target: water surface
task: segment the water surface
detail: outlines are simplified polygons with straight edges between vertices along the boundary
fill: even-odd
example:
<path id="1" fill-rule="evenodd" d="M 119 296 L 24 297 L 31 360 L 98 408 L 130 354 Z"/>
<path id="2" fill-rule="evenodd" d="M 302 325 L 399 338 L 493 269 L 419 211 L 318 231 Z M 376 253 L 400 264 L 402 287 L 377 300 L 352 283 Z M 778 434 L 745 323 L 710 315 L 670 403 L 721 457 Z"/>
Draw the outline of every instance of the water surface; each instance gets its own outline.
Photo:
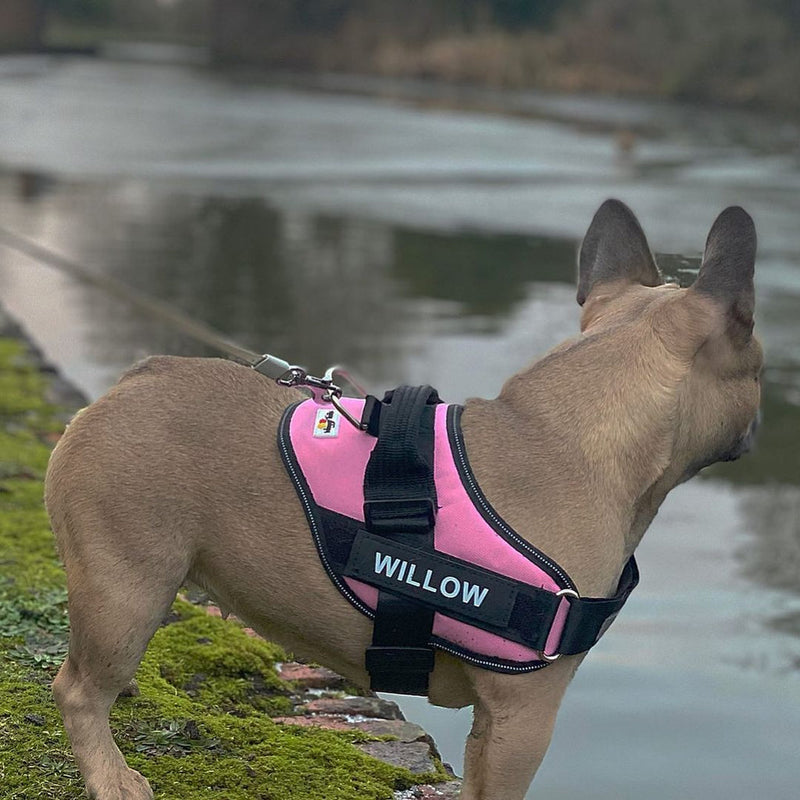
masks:
<path id="1" fill-rule="evenodd" d="M 573 280 L 576 246 L 600 201 L 618 196 L 635 209 L 666 271 L 689 282 L 712 220 L 726 204 L 743 204 L 756 218 L 760 240 L 757 274 L 758 330 L 767 347 L 763 429 L 757 451 L 736 464 L 716 467 L 671 494 L 638 551 L 643 580 L 611 633 L 588 656 L 565 699 L 551 750 L 535 783 L 539 797 L 562 798 L 591 795 L 595 800 L 705 798 L 744 800 L 757 792 L 782 800 L 796 797 L 800 748 L 800 265 L 800 167 L 795 126 L 749 115 L 667 105 L 526 94 L 441 98 L 415 85 L 386 85 L 387 99 L 369 97 L 376 85 L 356 80 L 317 88 L 244 84 L 188 68 L 73 60 L 0 60 L 0 222 L 217 327 L 249 348 L 276 353 L 318 371 L 335 362 L 347 363 L 375 392 L 403 382 L 431 382 L 449 402 L 496 394 L 505 378 L 578 329 Z M 113 299 L 8 250 L 0 248 L 0 296 L 65 372 L 92 396 L 100 395 L 130 362 L 148 353 L 212 354 L 195 343 Z M 446 757 L 458 770 L 470 713 L 428 709 L 422 700 L 403 699 L 403 708 L 432 732 Z M 620 129 L 636 131 L 636 147 L 625 157 L 616 145 Z M 488 105 L 516 112 L 514 117 L 485 112 Z"/>

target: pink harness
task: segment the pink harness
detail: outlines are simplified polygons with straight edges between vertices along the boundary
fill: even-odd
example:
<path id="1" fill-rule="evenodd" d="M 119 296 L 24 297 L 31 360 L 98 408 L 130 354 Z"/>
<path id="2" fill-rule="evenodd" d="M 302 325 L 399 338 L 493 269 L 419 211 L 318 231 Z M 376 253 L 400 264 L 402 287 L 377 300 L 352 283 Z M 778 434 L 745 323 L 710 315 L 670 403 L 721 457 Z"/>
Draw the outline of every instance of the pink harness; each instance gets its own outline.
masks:
<path id="1" fill-rule="evenodd" d="M 435 407 L 433 468 L 438 506 L 433 537 L 433 551 L 471 564 L 499 578 L 507 578 L 518 584 L 557 596 L 540 651 L 451 615 L 439 605 L 434 615 L 430 645 L 486 668 L 502 672 L 528 672 L 545 666 L 558 655 L 569 613 L 577 597 L 574 585 L 564 570 L 512 530 L 484 498 L 471 471 L 460 432 L 460 407 L 440 404 Z M 364 475 L 377 439 L 351 426 L 335 411 L 308 400 L 288 408 L 279 432 L 279 447 L 302 502 L 321 558 L 330 578 L 345 597 L 364 614 L 374 618 L 379 592 L 377 586 L 342 574 L 346 555 L 328 529 L 343 530 L 349 523 L 355 531 L 364 526 Z M 383 591 L 388 586 L 438 602 L 455 597 L 461 610 L 475 612 L 483 591 L 480 579 L 472 581 L 419 568 L 412 558 L 389 560 L 378 551 L 375 560 L 376 572 L 383 566 Z M 341 402 L 355 418 L 361 418 L 364 400 L 345 399 Z M 619 607 L 636 583 L 636 576 L 621 588 L 615 600 Z M 598 639 L 619 609 L 606 613 Z M 583 604 L 613 602 L 584 600 Z"/>
<path id="2" fill-rule="evenodd" d="M 505 524 L 483 495 L 470 467 L 460 428 L 461 406 L 441 404 L 431 387 L 400 387 L 380 401 L 341 399 L 345 411 L 364 426 L 367 432 L 347 423 L 336 409 L 307 400 L 287 408 L 278 430 L 278 447 L 302 504 L 324 569 L 338 589 L 358 610 L 374 620 L 373 644 L 365 654 L 373 689 L 425 695 L 428 675 L 434 666 L 432 646 L 484 668 L 504 673 L 522 673 L 540 669 L 559 656 L 585 652 L 604 634 L 639 580 L 633 556 L 625 566 L 614 598 L 581 598 L 566 571 Z"/>

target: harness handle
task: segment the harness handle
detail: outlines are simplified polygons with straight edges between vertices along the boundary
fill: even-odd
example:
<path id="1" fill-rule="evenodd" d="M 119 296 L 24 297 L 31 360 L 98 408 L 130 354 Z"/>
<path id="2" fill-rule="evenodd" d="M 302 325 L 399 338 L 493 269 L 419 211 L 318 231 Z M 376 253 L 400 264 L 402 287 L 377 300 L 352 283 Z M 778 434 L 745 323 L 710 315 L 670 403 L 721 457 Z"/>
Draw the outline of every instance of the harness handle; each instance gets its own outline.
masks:
<path id="1" fill-rule="evenodd" d="M 433 466 L 435 405 L 441 402 L 436 391 L 430 386 L 401 386 L 386 395 L 372 410 L 369 416 L 377 423 L 377 442 L 372 451 L 364 476 L 364 515 L 366 530 L 387 542 L 432 549 L 437 503 Z M 365 665 L 369 673 L 372 690 L 427 695 L 430 672 L 434 669 L 434 655 L 430 643 L 435 611 L 407 597 L 380 589 L 375 614 L 372 642 L 365 655 Z"/>

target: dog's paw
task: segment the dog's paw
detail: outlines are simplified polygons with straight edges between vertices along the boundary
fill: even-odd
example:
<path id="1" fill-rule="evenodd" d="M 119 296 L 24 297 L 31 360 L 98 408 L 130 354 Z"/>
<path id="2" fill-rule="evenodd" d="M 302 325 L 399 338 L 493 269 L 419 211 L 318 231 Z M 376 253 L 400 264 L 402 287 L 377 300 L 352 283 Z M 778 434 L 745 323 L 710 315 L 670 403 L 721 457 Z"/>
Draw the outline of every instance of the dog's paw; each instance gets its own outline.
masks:
<path id="1" fill-rule="evenodd" d="M 154 796 L 147 779 L 138 772 L 127 767 L 122 774 L 99 782 L 95 785 L 86 787 L 90 800 L 154 800 Z"/>

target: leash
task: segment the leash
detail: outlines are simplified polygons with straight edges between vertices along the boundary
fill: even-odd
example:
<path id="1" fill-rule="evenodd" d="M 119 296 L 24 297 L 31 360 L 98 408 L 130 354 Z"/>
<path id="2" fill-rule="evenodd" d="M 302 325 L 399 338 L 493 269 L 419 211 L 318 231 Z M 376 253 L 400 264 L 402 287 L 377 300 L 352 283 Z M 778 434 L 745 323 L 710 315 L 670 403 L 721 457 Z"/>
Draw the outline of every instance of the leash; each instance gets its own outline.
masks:
<path id="1" fill-rule="evenodd" d="M 0 245 L 27 256 L 33 260 L 56 269 L 88 285 L 98 288 L 130 305 L 149 316 L 164 322 L 193 340 L 208 346 L 251 368 L 282 386 L 308 390 L 317 404 L 330 403 L 351 424 L 360 430 L 364 429 L 360 421 L 350 414 L 340 401 L 345 393 L 340 383 L 348 383 L 357 396 L 364 397 L 366 392 L 347 371 L 338 366 L 330 367 L 322 378 L 311 375 L 303 368 L 269 354 L 258 354 L 234 342 L 212 327 L 190 317 L 169 304 L 143 293 L 112 277 L 99 273 L 0 225 Z"/>

